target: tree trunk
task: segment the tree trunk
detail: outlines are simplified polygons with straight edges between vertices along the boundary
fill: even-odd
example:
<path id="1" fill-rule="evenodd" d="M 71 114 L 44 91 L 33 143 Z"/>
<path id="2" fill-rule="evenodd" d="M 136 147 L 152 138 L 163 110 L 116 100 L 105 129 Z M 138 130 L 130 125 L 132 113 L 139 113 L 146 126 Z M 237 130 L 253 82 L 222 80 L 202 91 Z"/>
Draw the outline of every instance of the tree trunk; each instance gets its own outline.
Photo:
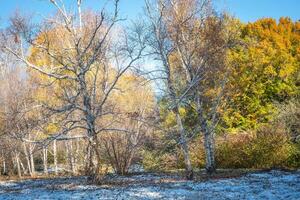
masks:
<path id="1" fill-rule="evenodd" d="M 99 145 L 100 145 L 96 134 L 92 134 L 95 135 L 91 138 L 94 138 L 91 140 L 93 140 L 92 144 L 92 148 L 95 153 L 96 158 L 96 162 L 95 169 L 94 171 L 96 175 L 99 173 L 100 169 L 101 162 L 100 159 L 101 157 L 99 149 Z"/>
<path id="2" fill-rule="evenodd" d="M 29 152 L 31 167 L 31 173 L 34 178 L 35 175 L 35 166 L 33 152 L 33 148 L 31 144 L 30 144 L 29 148 Z"/>
<path id="3" fill-rule="evenodd" d="M 54 166 L 55 175 L 58 175 L 58 171 L 57 160 L 57 149 L 56 140 L 54 140 L 53 143 L 53 152 Z"/>
<path id="4" fill-rule="evenodd" d="M 216 172 L 215 157 L 215 152 L 214 137 L 213 133 L 205 133 L 204 136 L 204 142 L 206 157 L 206 169 L 207 173 L 211 174 Z"/>
<path id="5" fill-rule="evenodd" d="M 212 127 L 214 124 L 209 127 L 208 122 L 208 120 L 204 117 L 204 113 L 201 102 L 200 101 L 200 96 L 201 95 L 197 94 L 197 111 L 199 119 L 199 123 L 201 127 L 201 129 L 204 135 L 204 145 L 206 161 L 206 172 L 209 174 L 215 173 L 216 172 L 215 155 L 215 146 L 214 135 L 214 131 Z"/>
<path id="6" fill-rule="evenodd" d="M 185 132 L 185 130 L 183 126 L 182 120 L 179 113 L 178 108 L 176 111 L 175 109 L 176 115 L 176 119 L 177 123 L 180 133 L 180 144 L 183 151 L 184 159 L 186 170 L 186 177 L 188 180 L 192 180 L 193 178 L 193 171 L 190 159 L 189 151 L 187 142 Z"/>
<path id="7" fill-rule="evenodd" d="M 86 173 L 87 171 L 87 173 L 89 177 L 89 181 L 94 182 L 97 180 L 99 172 L 100 172 L 100 159 L 101 157 L 100 152 L 98 146 L 99 148 L 99 142 L 97 137 L 96 134 L 93 134 L 93 136 L 89 138 L 88 151 L 89 149 L 89 161 L 88 159 L 89 164 Z M 95 154 L 96 161 L 95 165 L 94 163 L 94 156 Z"/>
<path id="8" fill-rule="evenodd" d="M 22 168 L 24 176 L 26 173 L 27 175 L 27 171 L 23 164 L 21 160 L 19 160 L 21 168 Z"/>
<path id="9" fill-rule="evenodd" d="M 23 142 L 23 146 L 24 152 L 26 158 L 27 164 L 27 168 L 30 175 L 32 176 L 32 172 L 31 167 L 30 159 L 26 146 L 25 142 Z"/>
<path id="10" fill-rule="evenodd" d="M 6 169 L 6 162 L 4 157 L 3 164 L 3 175 L 6 175 L 7 174 Z"/>
<path id="11" fill-rule="evenodd" d="M 19 157 L 19 153 L 16 153 L 15 156 L 16 163 L 18 175 L 20 179 L 22 177 L 21 172 L 20 161 Z"/>
<path id="12" fill-rule="evenodd" d="M 43 159 L 44 173 L 46 175 L 48 175 L 48 166 L 47 163 L 48 165 L 47 160 L 48 160 L 47 157 L 47 148 L 45 147 L 43 147 Z"/>
<path id="13" fill-rule="evenodd" d="M 94 155 L 95 153 L 94 148 L 93 141 L 90 137 L 89 140 L 87 150 L 88 151 L 87 160 L 86 174 L 88 175 L 88 180 L 92 182 L 95 182 L 97 177 L 96 166 L 94 163 Z"/>
<path id="14" fill-rule="evenodd" d="M 6 169 L 6 162 L 3 150 L 2 151 L 3 165 L 3 175 L 6 175 L 7 174 Z"/>
<path id="15" fill-rule="evenodd" d="M 93 165 L 92 160 L 92 154 L 91 145 L 89 141 L 88 140 L 86 151 L 86 156 L 84 157 L 85 169 L 85 174 L 87 175 L 91 175 L 91 169 Z"/>
<path id="16" fill-rule="evenodd" d="M 74 164 L 73 149 L 72 141 L 66 141 L 65 143 L 66 149 L 67 159 L 69 166 L 70 172 L 71 170 L 74 175 L 75 173 Z"/>
<path id="17" fill-rule="evenodd" d="M 69 141 L 70 145 L 70 162 L 73 175 L 74 174 L 76 174 L 75 161 L 75 159 L 74 154 L 75 154 L 73 146 L 73 142 L 71 141 Z"/>
<path id="18" fill-rule="evenodd" d="M 176 116 L 176 120 L 178 128 L 178 130 L 180 134 L 180 145 L 182 149 L 184 157 L 185 166 L 186 170 L 186 177 L 188 180 L 192 180 L 194 175 L 193 173 L 193 169 L 191 164 L 189 152 L 188 143 L 186 139 L 186 133 L 179 111 L 179 109 L 176 98 L 176 94 L 170 75 L 170 68 L 168 68 L 168 88 L 172 102 L 175 107 L 173 108 L 173 112 Z M 169 66 L 165 60 L 165 66 Z"/>
<path id="19" fill-rule="evenodd" d="M 78 138 L 75 143 L 76 144 L 76 148 L 74 158 L 74 165 L 76 166 L 74 166 L 77 172 L 78 168 L 78 165 L 80 161 L 79 160 L 79 156 L 80 156 L 79 152 L 80 148 L 79 150 L 80 146 L 80 139 Z"/>
<path id="20" fill-rule="evenodd" d="M 66 154 L 65 153 L 67 163 L 66 163 L 68 167 L 68 170 L 72 170 L 72 167 L 70 163 L 70 152 L 68 151 L 70 151 L 68 143 L 68 141 L 65 141 L 64 144 L 65 144 Z"/>

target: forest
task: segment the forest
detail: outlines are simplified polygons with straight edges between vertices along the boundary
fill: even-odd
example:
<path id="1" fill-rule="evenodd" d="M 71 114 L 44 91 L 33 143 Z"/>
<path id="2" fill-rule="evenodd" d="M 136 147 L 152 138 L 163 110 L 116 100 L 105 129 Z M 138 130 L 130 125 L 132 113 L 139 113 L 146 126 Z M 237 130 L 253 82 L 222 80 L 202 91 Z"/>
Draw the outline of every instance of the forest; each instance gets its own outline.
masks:
<path id="1" fill-rule="evenodd" d="M 138 20 L 128 22 L 119 12 L 119 0 L 109 1 L 105 7 L 93 10 L 82 9 L 82 0 L 73 1 L 74 10 L 68 10 L 60 0 L 49 0 L 47 4 L 56 10 L 53 14 L 38 20 L 20 11 L 15 12 L 0 30 L 0 172 L 1 179 L 73 176 L 86 176 L 90 183 L 102 184 L 114 173 L 121 177 L 136 173 L 178 173 L 188 180 L 196 180 L 200 172 L 210 178 L 224 170 L 298 170 L 300 165 L 300 22 L 284 16 L 279 19 L 265 18 L 246 23 L 226 12 L 217 11 L 212 0 L 145 0 L 144 11 Z"/>

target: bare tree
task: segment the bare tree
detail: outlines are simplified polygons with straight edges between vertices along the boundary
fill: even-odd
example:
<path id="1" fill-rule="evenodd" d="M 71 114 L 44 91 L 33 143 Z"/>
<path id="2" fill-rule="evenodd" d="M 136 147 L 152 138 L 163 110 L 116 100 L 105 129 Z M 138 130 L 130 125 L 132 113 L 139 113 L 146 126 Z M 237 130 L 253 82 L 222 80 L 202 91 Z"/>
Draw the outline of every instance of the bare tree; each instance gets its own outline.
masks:
<path id="1" fill-rule="evenodd" d="M 33 114 L 30 109 L 34 104 L 31 94 L 31 87 L 29 87 L 28 82 L 21 77 L 21 73 L 17 66 L 14 65 L 16 61 L 8 59 L 12 62 L 8 63 L 2 63 L 7 66 L 7 71 L 2 74 L 1 80 L 1 98 L 0 102 L 1 112 L 0 111 L 1 119 L 1 139 L 3 142 L 2 148 L 2 152 L 12 151 L 14 153 L 13 157 L 17 159 L 15 163 L 19 163 L 21 167 L 26 174 L 28 173 L 32 176 L 36 175 L 35 174 L 35 170 L 33 158 L 33 152 L 35 144 L 27 142 L 33 138 L 32 133 L 37 124 L 38 120 Z M 26 161 L 26 165 L 23 164 L 24 159 Z M 4 155 L 5 161 L 7 156 Z M 9 143 L 9 145 L 5 145 L 5 143 Z M 6 160 L 4 164 L 6 168 Z"/>
<path id="2" fill-rule="evenodd" d="M 44 84 L 53 85 L 59 89 L 55 95 L 56 103 L 42 102 L 43 106 L 53 115 L 58 115 L 63 118 L 60 132 L 57 137 L 61 134 L 65 134 L 75 129 L 80 129 L 85 131 L 92 150 L 91 159 L 95 154 L 98 163 L 93 164 L 92 174 L 98 174 L 100 163 L 99 141 L 97 135 L 112 128 L 106 124 L 99 126 L 103 118 L 114 114 L 113 106 L 110 102 L 110 97 L 115 90 L 119 79 L 141 58 L 144 47 L 145 38 L 141 37 L 140 29 L 137 28 L 131 35 L 136 37 L 127 37 L 125 31 L 115 25 L 121 20 L 118 15 L 118 10 L 119 0 L 114 1 L 114 10 L 111 16 L 106 13 L 104 9 L 99 13 L 95 13 L 87 12 L 82 15 L 81 8 L 81 1 L 77 1 L 78 13 L 70 13 L 65 10 L 64 5 L 54 0 L 50 0 L 50 3 L 56 7 L 58 13 L 54 18 L 48 19 L 38 26 L 31 24 L 28 19 L 17 15 L 12 19 L 12 28 L 8 31 L 19 47 L 13 48 L 7 43 L 2 45 L 2 49 L 14 55 L 22 62 L 33 71 L 47 78 Z M 34 50 L 28 58 L 26 51 L 29 47 Z M 41 64 L 36 61 L 42 59 L 47 60 Z M 8 37 L 3 34 L 2 37 Z M 51 138 L 55 139 L 55 135 Z M 93 162 L 92 159 L 88 162 Z"/>

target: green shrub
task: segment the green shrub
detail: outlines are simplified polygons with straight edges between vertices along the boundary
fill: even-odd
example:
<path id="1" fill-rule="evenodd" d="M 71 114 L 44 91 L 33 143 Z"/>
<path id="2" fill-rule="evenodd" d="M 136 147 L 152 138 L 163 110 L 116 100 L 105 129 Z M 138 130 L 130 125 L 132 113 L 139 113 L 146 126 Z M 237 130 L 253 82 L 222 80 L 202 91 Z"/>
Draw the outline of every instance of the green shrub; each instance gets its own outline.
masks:
<path id="1" fill-rule="evenodd" d="M 293 169 L 300 168 L 300 144 L 298 143 L 292 145 L 292 149 L 289 157 L 287 161 L 287 166 L 290 168 L 295 168 Z"/>
<path id="2" fill-rule="evenodd" d="M 289 137 L 284 130 L 279 127 L 275 127 L 265 126 L 259 130 L 255 133 L 241 134 L 231 135 L 226 139 L 217 143 L 216 155 L 217 163 L 218 168 L 257 168 L 261 169 L 274 168 L 295 168 L 300 166 L 300 148 L 295 144 L 291 143 Z"/>
<path id="3" fill-rule="evenodd" d="M 284 126 L 270 124 L 262 127 L 256 131 L 250 132 L 244 132 L 233 134 L 229 134 L 225 136 L 216 136 L 216 163 L 218 168 L 249 168 L 258 169 L 285 168 L 294 169 L 300 167 L 300 143 L 292 142 L 290 134 L 286 130 Z M 155 171 L 165 171 L 184 168 L 184 162 L 181 150 L 176 148 L 171 151 L 163 151 L 159 153 L 155 149 L 144 151 L 143 156 L 143 165 L 146 170 Z M 200 136 L 189 143 L 191 161 L 194 168 L 204 168 L 205 164 L 205 154 L 203 146 L 203 137 Z"/>
<path id="4" fill-rule="evenodd" d="M 247 155 L 244 151 L 245 145 L 251 141 L 250 135 L 244 134 L 237 134 L 235 135 L 231 135 L 222 140 L 223 139 L 218 138 L 217 140 L 216 151 L 216 160 L 218 168 L 243 168 L 250 164 L 248 164 L 248 162 L 249 157 Z"/>

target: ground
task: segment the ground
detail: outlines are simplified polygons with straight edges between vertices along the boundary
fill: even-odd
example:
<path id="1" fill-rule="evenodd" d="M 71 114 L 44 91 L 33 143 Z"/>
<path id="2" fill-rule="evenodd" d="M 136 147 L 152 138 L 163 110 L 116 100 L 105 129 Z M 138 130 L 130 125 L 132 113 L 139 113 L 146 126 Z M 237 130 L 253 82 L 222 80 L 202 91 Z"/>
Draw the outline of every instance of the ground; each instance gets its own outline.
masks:
<path id="1" fill-rule="evenodd" d="M 148 174 L 136 175 L 128 177 L 112 177 L 113 180 L 118 180 L 118 186 L 114 185 L 105 185 L 99 186 L 87 184 L 86 177 L 61 178 L 17 181 L 0 181 L 0 199 L 47 199 L 56 200 L 60 199 L 64 200 L 71 199 L 96 199 L 113 200 L 118 199 L 131 200 L 140 199 L 144 200 L 161 199 L 178 199 L 195 200 L 207 199 L 211 200 L 234 199 L 251 199 L 272 200 L 281 199 L 300 200 L 300 171 L 296 172 L 287 172 L 275 171 L 247 174 L 240 177 L 232 178 L 207 180 L 205 181 L 185 181 L 179 178 L 173 177 L 168 177 L 168 175 Z"/>

